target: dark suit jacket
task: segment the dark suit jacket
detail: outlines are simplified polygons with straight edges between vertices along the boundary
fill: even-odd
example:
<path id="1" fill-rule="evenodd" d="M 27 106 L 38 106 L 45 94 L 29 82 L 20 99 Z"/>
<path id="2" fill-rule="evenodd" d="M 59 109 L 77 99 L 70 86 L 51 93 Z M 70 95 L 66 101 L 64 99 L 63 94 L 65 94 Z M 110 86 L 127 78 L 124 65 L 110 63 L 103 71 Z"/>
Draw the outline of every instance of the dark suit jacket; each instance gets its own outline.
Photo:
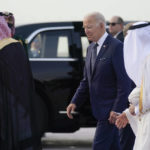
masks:
<path id="1" fill-rule="evenodd" d="M 124 42 L 124 37 L 123 32 L 121 32 L 117 35 L 116 39 L 121 40 L 119 41 Z"/>
<path id="2" fill-rule="evenodd" d="M 104 120 L 108 119 L 110 112 L 110 111 L 121 112 L 127 107 L 127 101 L 128 103 L 127 97 L 129 93 L 130 83 L 131 83 L 127 75 L 124 67 L 123 52 L 123 44 L 119 41 L 113 38 L 109 35 L 108 35 L 101 48 L 100 52 L 97 57 L 93 73 L 91 73 L 91 67 L 90 63 L 91 57 L 91 53 L 93 49 L 94 43 L 90 44 L 87 50 L 87 55 L 85 63 L 84 76 L 83 80 L 81 81 L 79 86 L 71 102 L 76 104 L 77 106 L 78 107 L 82 105 L 87 98 L 88 94 L 89 91 L 90 95 L 90 99 L 93 113 L 96 119 L 100 120 Z"/>

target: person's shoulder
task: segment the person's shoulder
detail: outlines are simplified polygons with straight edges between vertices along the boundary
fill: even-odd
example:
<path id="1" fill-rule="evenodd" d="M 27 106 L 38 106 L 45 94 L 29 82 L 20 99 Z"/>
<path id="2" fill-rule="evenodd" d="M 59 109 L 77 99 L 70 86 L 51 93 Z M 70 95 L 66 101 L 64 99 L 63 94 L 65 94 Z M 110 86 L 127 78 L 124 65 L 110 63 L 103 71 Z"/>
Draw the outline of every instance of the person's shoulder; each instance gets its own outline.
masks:
<path id="1" fill-rule="evenodd" d="M 124 38 L 123 31 L 121 31 L 117 36 L 116 38 L 122 42 L 124 42 Z"/>
<path id="2" fill-rule="evenodd" d="M 117 56 L 118 55 L 119 57 L 120 53 L 122 56 L 123 50 L 123 43 L 119 40 L 115 38 L 110 35 L 109 39 L 110 43 L 109 42 L 110 46 L 113 56 Z"/>
<path id="3" fill-rule="evenodd" d="M 122 44 L 124 43 L 119 40 L 115 38 L 110 35 L 108 35 L 108 40 L 112 43 L 110 44 L 117 45 L 124 45 Z"/>
<path id="4" fill-rule="evenodd" d="M 1 40 L 0 43 L 0 49 L 1 49 L 5 48 L 13 44 L 18 42 L 18 41 L 12 38 L 5 38 Z"/>
<path id="5" fill-rule="evenodd" d="M 9 38 L 11 39 L 7 40 L 7 43 L 4 47 L 4 48 L 9 50 L 10 49 L 14 50 L 13 51 L 13 52 L 16 51 L 22 51 L 20 50 L 24 48 L 23 47 L 21 43 L 17 40 L 13 38 Z"/>

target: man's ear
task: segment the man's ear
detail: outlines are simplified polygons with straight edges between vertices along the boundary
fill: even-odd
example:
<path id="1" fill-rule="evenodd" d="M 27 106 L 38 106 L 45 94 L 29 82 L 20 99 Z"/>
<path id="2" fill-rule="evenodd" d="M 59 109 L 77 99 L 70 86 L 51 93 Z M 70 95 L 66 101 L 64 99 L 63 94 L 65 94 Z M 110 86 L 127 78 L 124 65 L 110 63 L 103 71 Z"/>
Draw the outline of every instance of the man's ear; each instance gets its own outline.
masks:
<path id="1" fill-rule="evenodd" d="M 104 28 L 104 24 L 102 23 L 101 22 L 99 26 L 101 27 L 99 28 Z"/>
<path id="2" fill-rule="evenodd" d="M 123 30 L 124 25 L 122 24 L 120 24 L 120 25 Z"/>

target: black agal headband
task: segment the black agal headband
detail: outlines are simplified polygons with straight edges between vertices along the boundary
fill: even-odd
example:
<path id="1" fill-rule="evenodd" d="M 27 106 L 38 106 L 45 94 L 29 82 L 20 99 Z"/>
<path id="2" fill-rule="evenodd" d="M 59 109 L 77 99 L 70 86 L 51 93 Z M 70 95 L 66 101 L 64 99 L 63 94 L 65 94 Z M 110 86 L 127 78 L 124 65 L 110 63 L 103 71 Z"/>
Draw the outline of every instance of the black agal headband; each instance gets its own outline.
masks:
<path id="1" fill-rule="evenodd" d="M 129 28 L 129 30 L 133 30 L 139 28 L 145 27 L 149 25 L 150 25 L 150 22 L 146 22 L 148 23 L 138 24 L 140 25 L 134 25 Z"/>

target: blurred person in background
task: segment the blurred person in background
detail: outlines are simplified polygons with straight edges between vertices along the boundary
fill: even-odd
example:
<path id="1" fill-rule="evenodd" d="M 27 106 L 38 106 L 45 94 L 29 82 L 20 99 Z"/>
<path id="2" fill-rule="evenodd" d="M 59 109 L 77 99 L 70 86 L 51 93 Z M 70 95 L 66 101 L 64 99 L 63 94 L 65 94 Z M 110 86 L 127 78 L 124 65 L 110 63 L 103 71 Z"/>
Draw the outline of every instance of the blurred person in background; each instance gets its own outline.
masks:
<path id="1" fill-rule="evenodd" d="M 37 35 L 35 39 L 34 37 L 34 40 L 33 40 L 29 49 L 30 49 L 29 54 L 30 57 L 33 58 L 39 58 L 40 56 L 42 42 L 41 41 L 41 37 L 39 33 L 38 37 Z"/>
<path id="2" fill-rule="evenodd" d="M 128 23 L 124 26 L 123 31 L 124 38 L 126 36 L 129 29 L 133 24 L 135 22 L 132 22 Z"/>
<path id="3" fill-rule="evenodd" d="M 109 26 L 108 30 L 111 35 L 115 38 L 121 41 L 122 43 L 124 41 L 124 37 L 123 32 L 124 22 L 122 18 L 118 16 L 113 16 L 108 23 Z"/>
<path id="4" fill-rule="evenodd" d="M 5 16 L 0 16 L 0 149 L 3 150 L 41 150 L 41 144 L 40 137 L 38 134 L 37 126 L 35 120 L 33 103 L 32 98 L 34 91 L 33 81 L 31 72 L 28 59 L 24 49 L 22 45 L 16 40 L 12 38 L 12 33 L 4 17 Z"/>

